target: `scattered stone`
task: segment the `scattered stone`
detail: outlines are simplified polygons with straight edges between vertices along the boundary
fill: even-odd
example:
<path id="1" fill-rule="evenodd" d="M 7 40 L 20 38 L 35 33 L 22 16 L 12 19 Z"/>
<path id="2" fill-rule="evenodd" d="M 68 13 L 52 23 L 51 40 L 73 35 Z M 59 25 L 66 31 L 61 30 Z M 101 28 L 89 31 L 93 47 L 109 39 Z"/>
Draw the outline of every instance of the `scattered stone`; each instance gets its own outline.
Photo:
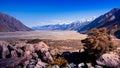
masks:
<path id="1" fill-rule="evenodd" d="M 95 68 L 104 68 L 102 66 L 98 65 L 96 65 Z"/>
<path id="2" fill-rule="evenodd" d="M 7 47 L 3 45 L 2 48 L 2 58 L 6 58 L 7 55 L 9 55 L 9 51 Z"/>
<path id="3" fill-rule="evenodd" d="M 32 58 L 37 59 L 38 59 L 38 55 L 36 53 L 32 53 Z"/>
<path id="4" fill-rule="evenodd" d="M 17 53 L 15 52 L 17 51 L 11 51 L 11 58 L 18 57 Z"/>
<path id="5" fill-rule="evenodd" d="M 35 65 L 28 64 L 26 68 L 35 68 Z"/>
<path id="6" fill-rule="evenodd" d="M 32 59 L 31 58 L 30 63 L 32 65 L 34 65 L 38 62 L 36 60 Z"/>
<path id="7" fill-rule="evenodd" d="M 91 63 L 87 63 L 88 68 L 94 68 Z"/>
<path id="8" fill-rule="evenodd" d="M 57 65 L 54 65 L 50 68 L 61 68 Z"/>
<path id="9" fill-rule="evenodd" d="M 59 55 L 59 50 L 56 48 L 52 49 L 50 49 L 50 54 L 53 56 L 57 55 L 58 53 Z"/>
<path id="10" fill-rule="evenodd" d="M 42 62 L 39 58 L 38 61 L 35 67 L 36 68 L 46 68 L 47 63 Z"/>
<path id="11" fill-rule="evenodd" d="M 76 66 L 76 64 L 72 63 L 71 62 L 68 66 L 68 68 L 75 68 Z"/>
<path id="12" fill-rule="evenodd" d="M 27 57 L 27 61 L 28 60 L 32 59 L 31 52 L 29 51 L 27 51 L 23 54 Z"/>
<path id="13" fill-rule="evenodd" d="M 45 43 L 41 41 L 41 42 L 34 44 L 34 47 L 36 51 L 38 51 L 44 48 L 47 52 L 49 50 L 49 46 L 45 44 Z"/>
<path id="14" fill-rule="evenodd" d="M 85 52 L 85 49 L 80 49 L 79 52 Z"/>
<path id="15" fill-rule="evenodd" d="M 17 48 L 21 48 L 24 47 L 26 44 L 26 40 L 24 41 L 17 41 L 13 44 L 16 46 L 13 46 Z"/>
<path id="16" fill-rule="evenodd" d="M 28 60 L 23 63 L 24 64 L 24 68 L 25 68 L 29 65 L 30 61 Z"/>
<path id="17" fill-rule="evenodd" d="M 33 51 L 35 51 L 34 46 L 33 44 L 29 44 L 25 45 L 25 51 L 35 52 Z"/>

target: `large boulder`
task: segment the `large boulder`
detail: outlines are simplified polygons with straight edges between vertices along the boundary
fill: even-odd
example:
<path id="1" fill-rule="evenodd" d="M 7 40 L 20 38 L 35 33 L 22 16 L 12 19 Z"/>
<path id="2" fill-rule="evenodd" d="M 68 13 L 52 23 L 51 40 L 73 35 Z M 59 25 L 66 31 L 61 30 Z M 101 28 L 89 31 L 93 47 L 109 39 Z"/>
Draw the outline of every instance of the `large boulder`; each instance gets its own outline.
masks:
<path id="1" fill-rule="evenodd" d="M 45 62 L 50 63 L 48 62 L 53 62 L 53 59 L 49 51 L 49 46 L 47 45 L 43 42 L 38 42 L 40 43 L 34 44 L 35 50 L 37 53 L 39 58 L 40 56 L 41 60 L 43 60 Z"/>
<path id="2" fill-rule="evenodd" d="M 6 58 L 6 57 L 9 53 L 9 51 L 7 47 L 9 44 L 9 43 L 5 41 L 1 41 L 0 39 L 0 60 L 2 58 Z"/>
<path id="3" fill-rule="evenodd" d="M 111 53 L 106 53 L 99 57 L 96 61 L 98 65 L 112 68 L 119 68 L 120 66 L 120 59 L 118 58 L 120 58 L 118 54 L 113 52 L 109 52 Z"/>
<path id="4" fill-rule="evenodd" d="M 20 48 L 24 47 L 27 43 L 26 42 L 28 41 L 25 40 L 23 41 L 16 41 L 11 43 L 12 45 L 16 45 L 13 47 Z"/>
<path id="5" fill-rule="evenodd" d="M 34 45 L 32 44 L 26 44 L 25 47 L 25 51 L 27 51 L 34 52 L 35 50 Z"/>
<path id="6" fill-rule="evenodd" d="M 45 49 L 47 52 L 49 50 L 49 46 L 45 44 L 45 43 L 41 41 L 41 42 L 34 44 L 34 47 L 36 51 L 38 51 L 42 49 Z"/>

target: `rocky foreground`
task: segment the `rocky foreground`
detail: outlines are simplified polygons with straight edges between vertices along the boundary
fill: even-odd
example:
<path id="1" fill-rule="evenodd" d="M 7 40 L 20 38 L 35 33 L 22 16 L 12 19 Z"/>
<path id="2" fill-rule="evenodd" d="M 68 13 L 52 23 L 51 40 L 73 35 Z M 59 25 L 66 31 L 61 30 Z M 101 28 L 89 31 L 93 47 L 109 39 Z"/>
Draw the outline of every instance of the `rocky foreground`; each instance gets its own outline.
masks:
<path id="1" fill-rule="evenodd" d="M 62 46 L 58 45 L 59 46 L 60 47 L 56 48 L 57 46 L 55 42 L 54 44 L 53 43 L 53 41 L 43 42 L 42 40 L 38 39 L 24 40 L 26 39 L 19 40 L 13 41 L 15 42 L 9 41 L 4 41 L 0 40 L 0 68 L 120 68 L 120 47 L 119 49 L 120 40 L 113 37 L 107 34 L 106 29 L 107 28 L 103 28 L 101 29 L 93 29 L 92 33 L 87 38 L 80 41 L 77 41 L 76 44 L 74 44 L 67 42 L 64 47 L 60 48 Z M 77 50 L 73 51 L 68 51 L 72 49 L 66 45 L 71 44 L 71 47 L 77 47 L 80 45 L 76 45 L 78 44 L 77 42 L 80 42 L 82 45 L 82 49 Z M 47 43 L 49 42 L 51 43 L 56 46 L 54 46 L 51 48 L 53 46 Z M 60 43 L 63 44 L 63 41 L 59 41 Z M 65 49 L 66 49 L 68 50 L 65 51 Z M 63 48 L 64 50 L 62 50 Z M 58 44 L 58 41 L 57 43 Z"/>
<path id="2" fill-rule="evenodd" d="M 44 42 L 37 39 L 37 42 L 36 40 L 22 41 L 18 41 L 14 43 L 10 43 L 5 41 L 0 41 L 0 68 L 95 68 L 93 67 L 98 68 L 102 68 L 106 66 L 113 68 L 119 68 L 120 66 L 120 61 L 119 57 L 120 59 L 119 53 L 115 52 L 112 52 L 106 53 L 102 55 L 96 60 L 97 63 L 94 67 L 91 62 L 86 62 L 83 60 L 87 58 L 83 57 L 85 56 L 83 52 L 83 50 L 82 50 L 79 52 L 75 52 L 69 53 L 71 52 L 65 52 L 61 54 L 58 54 L 58 50 L 54 49 L 51 50 L 49 46 L 44 43 Z M 89 57 L 88 55 L 87 57 Z M 60 58 L 61 57 L 63 58 Z"/>
<path id="3" fill-rule="evenodd" d="M 12 45 L 9 43 L 4 41 L 0 41 L 0 67 L 3 68 L 19 68 L 17 67 L 24 68 L 35 68 L 33 67 L 38 68 L 42 67 L 46 68 L 45 67 L 48 63 L 53 62 L 53 59 L 49 51 L 49 47 L 43 42 L 42 41 L 37 43 L 32 43 L 18 42 L 13 45 Z"/>

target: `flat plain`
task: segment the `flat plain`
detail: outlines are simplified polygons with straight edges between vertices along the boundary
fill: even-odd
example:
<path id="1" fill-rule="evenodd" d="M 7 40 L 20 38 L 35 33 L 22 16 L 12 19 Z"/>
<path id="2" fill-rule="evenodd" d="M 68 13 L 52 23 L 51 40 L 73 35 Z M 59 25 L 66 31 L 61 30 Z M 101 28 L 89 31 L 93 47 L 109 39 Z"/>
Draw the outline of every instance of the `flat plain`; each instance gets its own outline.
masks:
<path id="1" fill-rule="evenodd" d="M 0 39 L 4 39 L 7 38 L 12 39 L 16 38 L 21 39 L 37 39 L 35 38 L 40 39 L 45 39 L 58 40 L 79 40 L 83 39 L 87 37 L 87 35 L 81 34 L 75 31 L 28 31 L 22 32 L 24 31 L 21 31 L 17 32 L 0 32 Z"/>

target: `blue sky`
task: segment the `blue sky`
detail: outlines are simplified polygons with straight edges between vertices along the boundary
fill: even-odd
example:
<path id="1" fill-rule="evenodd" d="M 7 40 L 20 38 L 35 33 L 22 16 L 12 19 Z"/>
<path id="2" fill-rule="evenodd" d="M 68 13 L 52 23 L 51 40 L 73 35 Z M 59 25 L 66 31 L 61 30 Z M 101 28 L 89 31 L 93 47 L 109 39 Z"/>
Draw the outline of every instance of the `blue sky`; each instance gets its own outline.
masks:
<path id="1" fill-rule="evenodd" d="M 114 8 L 119 8 L 120 6 L 120 0 L 0 0 L 0 12 L 6 13 L 16 18 L 22 22 L 26 25 L 30 27 L 49 24 L 65 23 L 69 23 L 73 21 L 80 20 L 84 18 L 90 18 L 94 16 L 100 16 L 100 15 L 105 13 Z"/>

